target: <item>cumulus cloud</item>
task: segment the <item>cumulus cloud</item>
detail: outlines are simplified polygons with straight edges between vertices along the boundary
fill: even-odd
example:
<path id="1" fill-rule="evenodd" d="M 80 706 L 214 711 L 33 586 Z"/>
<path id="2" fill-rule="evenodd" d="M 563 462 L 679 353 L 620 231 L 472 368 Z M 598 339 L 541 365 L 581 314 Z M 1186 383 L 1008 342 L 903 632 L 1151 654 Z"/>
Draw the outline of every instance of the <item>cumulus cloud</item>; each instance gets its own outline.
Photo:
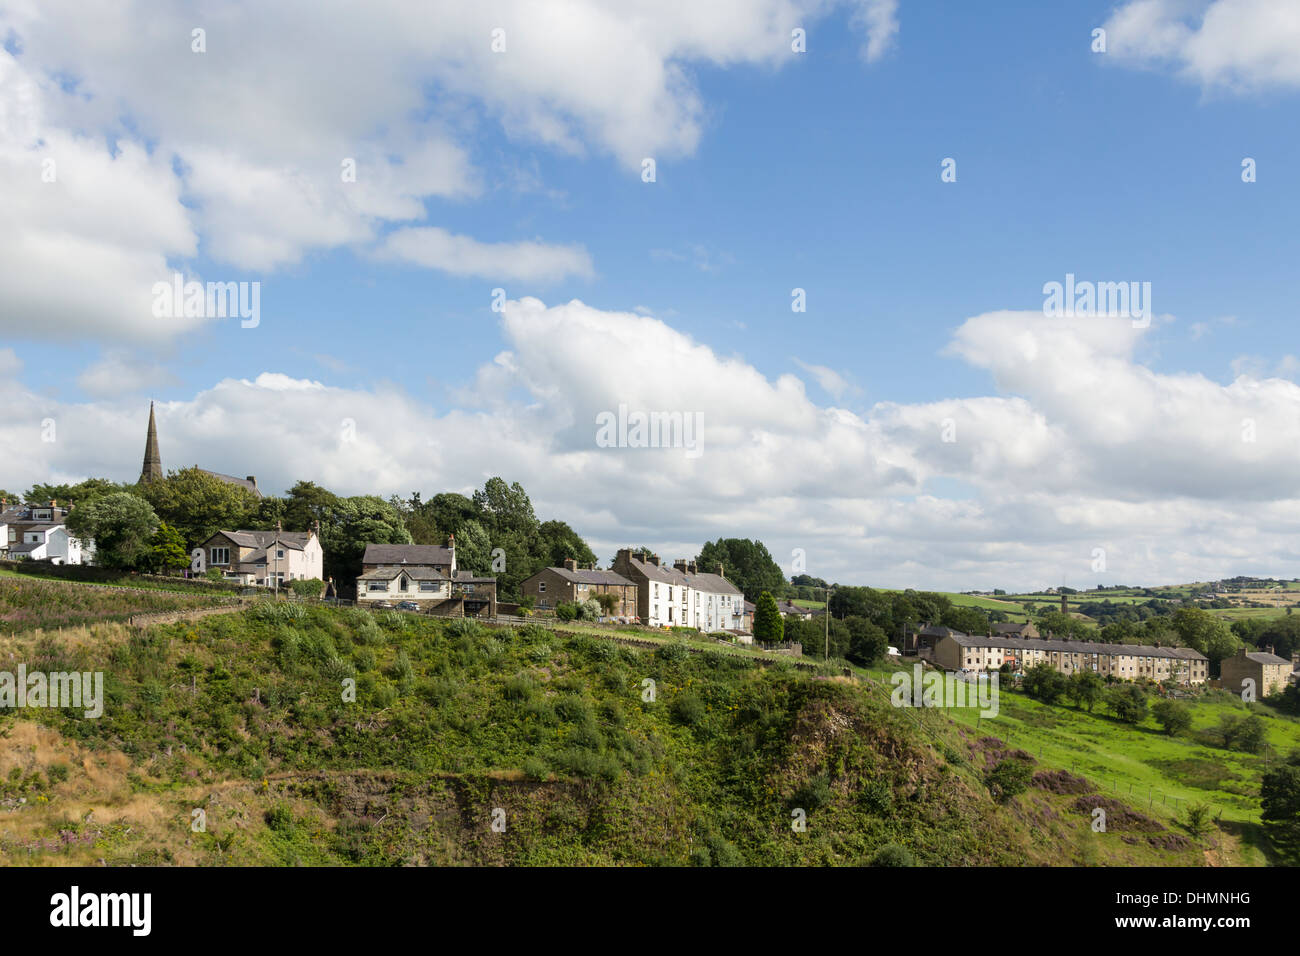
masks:
<path id="1" fill-rule="evenodd" d="M 179 379 L 160 364 L 124 350 L 110 350 L 78 375 L 77 384 L 82 390 L 95 397 L 109 397 L 127 394 L 136 394 L 151 388 L 165 388 L 179 384 Z"/>
<path id="2" fill-rule="evenodd" d="M 1300 5 L 1274 0 L 1133 0 L 1120 6 L 1106 22 L 1109 55 L 1130 63 L 1169 68 L 1185 79 L 1207 88 L 1220 88 L 1238 92 L 1275 88 L 1300 88 Z"/>
<path id="3" fill-rule="evenodd" d="M 526 152 L 539 145 L 566 154 L 608 156 L 631 173 L 646 156 L 669 159 L 692 155 L 704 132 L 707 110 L 691 71 L 696 66 L 778 68 L 790 60 L 790 32 L 842 7 L 854 10 L 873 59 L 897 33 L 893 0 L 718 0 L 708 3 L 664 3 L 659 0 L 575 0 L 559 5 L 520 0 L 407 2 L 380 0 L 363 8 L 337 0 L 235 1 L 198 12 L 185 0 L 126 0 L 110 8 L 69 0 L 12 0 L 0 10 L 0 32 L 16 55 L 0 50 L 0 203 L 7 215 L 0 241 L 0 328 L 17 337 L 63 331 L 115 341 L 168 338 L 194 323 L 160 322 L 150 312 L 149 288 L 199 251 L 222 267 L 254 272 L 292 267 L 311 254 L 341 247 L 384 250 L 454 275 L 501 274 L 504 260 L 519 280 L 593 273 L 584 248 L 529 240 L 491 243 L 426 224 L 429 200 L 471 201 L 485 190 L 472 156 L 483 125 L 494 124 Z M 57 163 L 57 183 L 41 182 L 47 158 Z M 203 30 L 203 52 L 195 52 L 193 30 Z"/>
<path id="4" fill-rule="evenodd" d="M 767 378 L 740 356 L 722 354 L 659 320 L 634 313 L 601 311 L 576 300 L 554 306 L 525 298 L 508 302 L 499 320 L 505 348 L 460 386 L 458 407 L 437 413 L 399 387 L 340 388 L 275 372 L 219 382 L 189 399 L 160 403 L 157 410 L 165 467 L 195 464 L 234 475 L 256 474 L 262 487 L 279 492 L 305 477 L 347 494 L 469 491 L 494 474 L 524 483 L 541 513 L 568 519 L 607 558 L 618 545 L 647 543 L 684 556 L 718 535 L 759 537 L 783 564 L 796 546 L 807 551 L 810 572 L 830 579 L 893 586 L 972 587 L 1095 584 L 1094 548 L 1106 550 L 1109 581 L 1153 582 L 1255 572 L 1300 574 L 1300 509 L 1292 478 L 1300 465 L 1300 385 L 1247 373 L 1224 385 L 1198 375 L 1156 373 L 1135 358 L 1146 334 L 1123 319 L 1045 319 L 1040 312 L 997 312 L 971 317 L 954 331 L 948 354 L 990 374 L 992 394 L 917 404 L 878 403 L 862 414 L 816 404 L 795 375 Z M 8 414 L 0 426 L 4 487 L 98 475 L 131 479 L 138 471 L 148 405 L 137 399 L 73 405 L 30 393 L 9 377 L 0 384 Z M 595 440 L 598 414 L 634 410 L 701 415 L 701 455 L 692 459 L 679 448 L 599 447 Z M 40 420 L 57 420 L 58 441 L 41 442 Z"/>

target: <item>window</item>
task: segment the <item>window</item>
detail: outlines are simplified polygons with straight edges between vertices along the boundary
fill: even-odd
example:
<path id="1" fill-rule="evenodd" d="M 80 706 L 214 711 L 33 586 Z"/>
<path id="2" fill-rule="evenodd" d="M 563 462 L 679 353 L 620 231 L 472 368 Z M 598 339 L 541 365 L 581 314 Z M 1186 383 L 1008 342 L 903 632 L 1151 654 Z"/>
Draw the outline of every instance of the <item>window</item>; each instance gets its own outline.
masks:
<path id="1" fill-rule="evenodd" d="M 421 581 L 418 589 L 422 592 L 435 592 L 439 590 L 437 582 L 429 581 Z"/>
<path id="2" fill-rule="evenodd" d="M 543 580 L 543 582 L 539 582 L 538 587 L 539 593 L 546 593 L 546 584 Z"/>
<path id="3" fill-rule="evenodd" d="M 282 549 L 277 549 L 276 556 L 277 559 L 283 559 L 285 556 L 285 551 Z"/>
<path id="4" fill-rule="evenodd" d="M 404 575 L 399 578 L 399 589 L 402 593 L 408 591 L 408 587 L 409 583 L 407 578 Z"/>
<path id="5" fill-rule="evenodd" d="M 221 547 L 214 547 L 210 549 L 210 564 L 215 565 L 225 565 L 229 563 L 229 548 Z"/>
<path id="6" fill-rule="evenodd" d="M 368 582 L 367 590 L 371 592 L 379 591 L 383 592 L 387 592 L 387 584 L 384 582 Z"/>

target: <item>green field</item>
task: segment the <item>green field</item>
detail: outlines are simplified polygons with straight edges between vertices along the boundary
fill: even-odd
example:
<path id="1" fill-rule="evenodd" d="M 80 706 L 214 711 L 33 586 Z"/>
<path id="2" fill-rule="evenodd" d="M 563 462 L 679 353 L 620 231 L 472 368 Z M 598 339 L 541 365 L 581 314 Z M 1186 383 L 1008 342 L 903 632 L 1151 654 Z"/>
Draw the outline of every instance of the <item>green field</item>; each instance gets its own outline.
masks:
<path id="1" fill-rule="evenodd" d="M 1266 863 L 1259 826 L 1259 784 L 1270 755 L 1255 755 L 1207 745 L 1199 734 L 1216 725 L 1224 714 L 1258 713 L 1265 721 L 1272 755 L 1284 755 L 1300 748 L 1300 719 L 1283 715 L 1263 704 L 1248 705 L 1228 694 L 1214 691 L 1188 702 L 1193 714 L 1193 729 L 1186 735 L 1168 737 L 1151 716 L 1135 727 L 1116 720 L 1099 707 L 1091 714 L 1065 704 L 1047 705 L 1002 686 L 997 717 L 981 718 L 975 709 L 954 709 L 926 714 L 937 722 L 947 722 L 997 737 L 1024 750 L 1045 765 L 1085 776 L 1099 785 L 1103 792 L 1129 802 L 1138 810 L 1174 825 L 1191 803 L 1206 802 L 1239 840 L 1242 864 Z M 887 681 L 893 668 L 872 670 L 876 679 Z"/>

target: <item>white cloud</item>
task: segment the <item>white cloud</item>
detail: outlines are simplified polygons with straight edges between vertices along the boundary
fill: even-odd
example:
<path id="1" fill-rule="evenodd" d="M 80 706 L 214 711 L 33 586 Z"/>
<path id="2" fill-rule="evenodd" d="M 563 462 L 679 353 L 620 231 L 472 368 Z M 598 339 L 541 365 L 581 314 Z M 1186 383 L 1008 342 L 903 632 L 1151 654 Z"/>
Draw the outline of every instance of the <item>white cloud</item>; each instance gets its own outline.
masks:
<path id="1" fill-rule="evenodd" d="M 1284 0 L 1132 0 L 1115 11 L 1106 23 L 1109 56 L 1142 65 L 1170 67 L 1180 76 L 1205 88 L 1222 88 L 1238 92 L 1300 87 L 1300 5 Z"/>
<path id="2" fill-rule="evenodd" d="M 820 387 L 838 401 L 846 395 L 853 394 L 860 390 L 838 372 L 826 366 L 807 363 L 796 357 L 792 360 L 802 369 L 812 375 Z"/>
<path id="3" fill-rule="evenodd" d="M 499 274 L 507 257 L 517 280 L 592 273 L 585 249 L 536 241 L 488 243 L 426 224 L 429 199 L 467 201 L 483 193 L 486 179 L 471 157 L 483 123 L 498 124 L 526 155 L 536 144 L 570 154 L 611 156 L 631 174 L 646 156 L 669 160 L 692 155 L 702 137 L 708 111 L 691 72 L 695 66 L 777 68 L 790 61 L 790 31 L 848 5 L 867 36 L 867 58 L 877 57 L 897 31 L 893 0 L 715 0 L 709 3 L 665 3 L 660 0 L 575 0 L 553 5 L 524 0 L 403 2 L 382 0 L 363 8 L 338 0 L 234 1 L 198 12 L 186 0 L 125 0 L 108 9 L 73 0 L 11 0 L 0 12 L 0 35 L 16 40 L 17 58 L 0 50 L 0 206 L 7 214 L 0 240 L 0 325 L 9 335 L 36 336 L 58 330 L 112 341 L 166 339 L 195 325 L 155 320 L 148 309 L 151 284 L 201 252 L 221 265 L 252 272 L 291 267 L 313 253 L 343 247 L 370 249 L 393 227 L 421 227 L 390 238 L 384 248 L 406 247 L 413 258 L 458 275 Z M 58 185 L 40 183 L 41 160 L 57 160 Z M 206 53 L 190 49 L 194 28 L 206 30 Z M 356 160 L 356 182 L 344 182 L 342 163 Z M 492 52 L 493 30 L 504 30 L 505 52 Z M 501 160 L 510 176 L 520 158 L 507 155 Z"/>
<path id="4" fill-rule="evenodd" d="M 435 227 L 417 227 L 399 230 L 389 235 L 376 254 L 379 258 L 404 262 L 440 270 L 456 276 L 475 276 L 493 279 L 539 282 L 553 281 L 572 276 L 589 278 L 595 275 L 591 257 L 581 245 L 558 245 L 535 241 L 485 243 Z"/>
<path id="5" fill-rule="evenodd" d="M 179 379 L 160 364 L 122 350 L 110 350 L 93 364 L 82 371 L 77 379 L 78 386 L 90 395 L 97 397 L 109 397 L 127 394 L 138 394 L 150 388 L 165 388 L 179 384 Z"/>
<path id="6" fill-rule="evenodd" d="M 991 374 L 997 394 L 910 405 L 880 402 L 863 415 L 816 404 L 793 374 L 768 379 L 740 357 L 724 355 L 654 318 L 593 308 L 577 301 L 551 306 L 527 299 L 509 302 L 500 319 L 506 345 L 458 395 L 460 407 L 439 414 L 397 387 L 339 388 L 270 371 L 250 380 L 226 379 L 188 400 L 160 403 L 157 412 L 165 467 L 194 464 L 235 475 L 256 474 L 262 487 L 277 492 L 306 477 L 344 493 L 470 490 L 495 473 L 524 483 L 541 514 L 568 519 L 607 558 L 619 544 L 648 544 L 681 551 L 722 535 L 761 538 L 783 564 L 795 546 L 807 550 L 810 572 L 835 580 L 892 586 L 1005 587 L 1095 583 L 1093 548 L 1106 548 L 1109 572 L 1102 580 L 1147 583 L 1256 572 L 1300 574 L 1300 511 L 1292 477 L 1300 470 L 1300 385 L 1247 374 L 1224 386 L 1197 375 L 1155 373 L 1134 358 L 1145 334 L 1121 319 L 1048 320 L 1038 312 L 996 312 L 969 318 L 954 333 L 949 353 Z M 69 405 L 29 392 L 10 379 L 0 379 L 7 415 L 0 425 L 1 487 L 98 475 L 131 479 L 138 471 L 148 408 L 140 399 Z M 622 405 L 634 410 L 702 413 L 702 455 L 692 460 L 679 449 L 600 448 L 594 443 L 596 414 Z M 39 422 L 49 416 L 58 422 L 58 442 L 41 443 Z M 958 500 L 930 490 L 948 483 L 972 489 Z M 1242 440 L 1247 418 L 1255 441 Z M 948 419 L 956 441 L 943 440 Z"/>

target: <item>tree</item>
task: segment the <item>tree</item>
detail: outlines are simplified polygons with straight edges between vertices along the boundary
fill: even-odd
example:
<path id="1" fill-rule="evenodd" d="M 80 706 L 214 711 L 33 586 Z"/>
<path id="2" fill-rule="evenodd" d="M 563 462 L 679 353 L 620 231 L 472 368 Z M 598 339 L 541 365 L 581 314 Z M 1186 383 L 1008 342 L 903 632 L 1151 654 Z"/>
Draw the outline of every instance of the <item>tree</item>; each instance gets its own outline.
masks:
<path id="1" fill-rule="evenodd" d="M 137 486 L 138 491 L 152 506 L 158 517 L 176 529 L 185 540 L 187 549 L 200 545 L 218 531 L 249 527 L 258 509 L 258 498 L 242 486 L 227 482 L 195 467 L 169 472 L 167 479 L 143 483 Z"/>
<path id="2" fill-rule="evenodd" d="M 488 575 L 491 571 L 491 544 L 486 529 L 477 521 L 470 521 L 465 523 L 455 535 L 458 568 L 479 575 Z"/>
<path id="3" fill-rule="evenodd" d="M 1223 620 L 1205 609 L 1194 607 L 1181 607 L 1173 613 L 1171 622 L 1173 629 L 1182 645 L 1204 653 L 1210 660 L 1213 668 L 1217 671 L 1219 662 L 1225 657 L 1232 656 L 1240 646 L 1240 641 Z"/>
<path id="4" fill-rule="evenodd" d="M 780 615 L 775 599 L 769 591 L 762 591 L 758 598 L 754 616 L 754 639 L 761 644 L 772 644 L 782 642 L 784 634 L 784 622 Z"/>
<path id="5" fill-rule="evenodd" d="M 538 555 L 541 567 L 561 567 L 566 559 L 573 559 L 580 565 L 594 564 L 598 558 L 582 537 L 577 534 L 566 522 L 558 520 L 548 520 L 540 524 L 537 535 Z"/>
<path id="6" fill-rule="evenodd" d="M 856 616 L 852 616 L 843 621 L 849 633 L 849 650 L 844 656 L 851 661 L 863 666 L 871 666 L 884 658 L 888 651 L 888 638 L 882 629 L 867 618 Z"/>
<path id="7" fill-rule="evenodd" d="M 147 501 L 129 492 L 115 492 L 95 499 L 84 505 L 69 512 L 66 522 L 68 531 L 84 542 L 95 541 L 95 560 L 99 564 L 110 568 L 132 570 L 147 563 L 150 553 L 151 539 L 159 523 L 157 515 Z"/>
<path id="8" fill-rule="evenodd" d="M 1065 692 L 1067 687 L 1067 678 L 1046 662 L 1035 665 L 1026 671 L 1023 680 L 1023 688 L 1028 695 L 1046 704 L 1051 704 L 1058 700 Z"/>
<path id="9" fill-rule="evenodd" d="M 1154 717 L 1168 735 L 1174 736 L 1184 732 L 1190 728 L 1192 723 L 1192 716 L 1189 708 L 1180 701 L 1164 699 L 1155 702 L 1151 708 Z"/>
<path id="10" fill-rule="evenodd" d="M 24 499 L 27 504 L 47 505 L 52 499 L 62 505 L 74 504 L 80 506 L 87 504 L 94 499 L 112 493 L 131 490 L 131 486 L 122 484 L 101 478 L 90 478 L 76 484 L 35 484 L 26 493 Z M 16 503 L 18 496 L 7 493 L 2 494 L 12 503 Z"/>
<path id="11" fill-rule="evenodd" d="M 1111 687 L 1106 694 L 1106 704 L 1118 719 L 1126 723 L 1137 724 L 1147 716 L 1148 710 L 1147 696 L 1140 686 L 1133 684 Z"/>
<path id="12" fill-rule="evenodd" d="M 1100 675 L 1091 670 L 1080 670 L 1070 675 L 1067 681 L 1066 695 L 1074 701 L 1077 707 L 1091 712 L 1104 693 L 1105 685 Z"/>
<path id="13" fill-rule="evenodd" d="M 330 511 L 321 527 L 321 541 L 324 554 L 324 571 L 327 577 L 341 583 L 353 583 L 361 570 L 361 560 L 367 544 L 411 544 L 411 538 L 400 515 L 389 503 L 376 496 L 356 496 L 338 500 L 337 505 Z"/>
<path id="14" fill-rule="evenodd" d="M 190 559 L 185 549 L 185 542 L 180 533 L 165 522 L 161 522 L 149 541 L 150 547 L 147 563 L 152 570 L 165 573 L 185 568 L 189 565 Z"/>
<path id="15" fill-rule="evenodd" d="M 743 591 L 746 599 L 757 602 L 757 596 L 766 591 L 773 593 L 783 593 L 786 586 L 785 574 L 761 541 L 735 538 L 721 538 L 716 541 L 706 543 L 694 559 L 700 571 L 706 573 L 718 573 L 720 569 L 728 580 Z"/>
<path id="16" fill-rule="evenodd" d="M 282 520 L 284 529 L 291 531 L 310 531 L 318 521 L 323 525 L 330 521 L 342 500 L 331 492 L 309 481 L 299 481 L 291 489 L 286 498 Z"/>
<path id="17" fill-rule="evenodd" d="M 600 606 L 601 610 L 605 616 L 612 616 L 619 603 L 619 599 L 618 595 L 608 592 L 600 592 L 593 595 L 592 599 Z"/>
<path id="18" fill-rule="evenodd" d="M 491 531 L 495 534 L 512 532 L 529 539 L 538 529 L 538 521 L 529 497 L 518 482 L 508 485 L 501 477 L 492 477 L 486 482 L 483 489 L 474 493 L 472 500 L 479 514 L 484 517 Z"/>
<path id="19" fill-rule="evenodd" d="M 1275 843 L 1293 853 L 1300 853 L 1300 749 L 1292 753 L 1286 762 L 1265 772 L 1261 780 L 1261 817 Z"/>

